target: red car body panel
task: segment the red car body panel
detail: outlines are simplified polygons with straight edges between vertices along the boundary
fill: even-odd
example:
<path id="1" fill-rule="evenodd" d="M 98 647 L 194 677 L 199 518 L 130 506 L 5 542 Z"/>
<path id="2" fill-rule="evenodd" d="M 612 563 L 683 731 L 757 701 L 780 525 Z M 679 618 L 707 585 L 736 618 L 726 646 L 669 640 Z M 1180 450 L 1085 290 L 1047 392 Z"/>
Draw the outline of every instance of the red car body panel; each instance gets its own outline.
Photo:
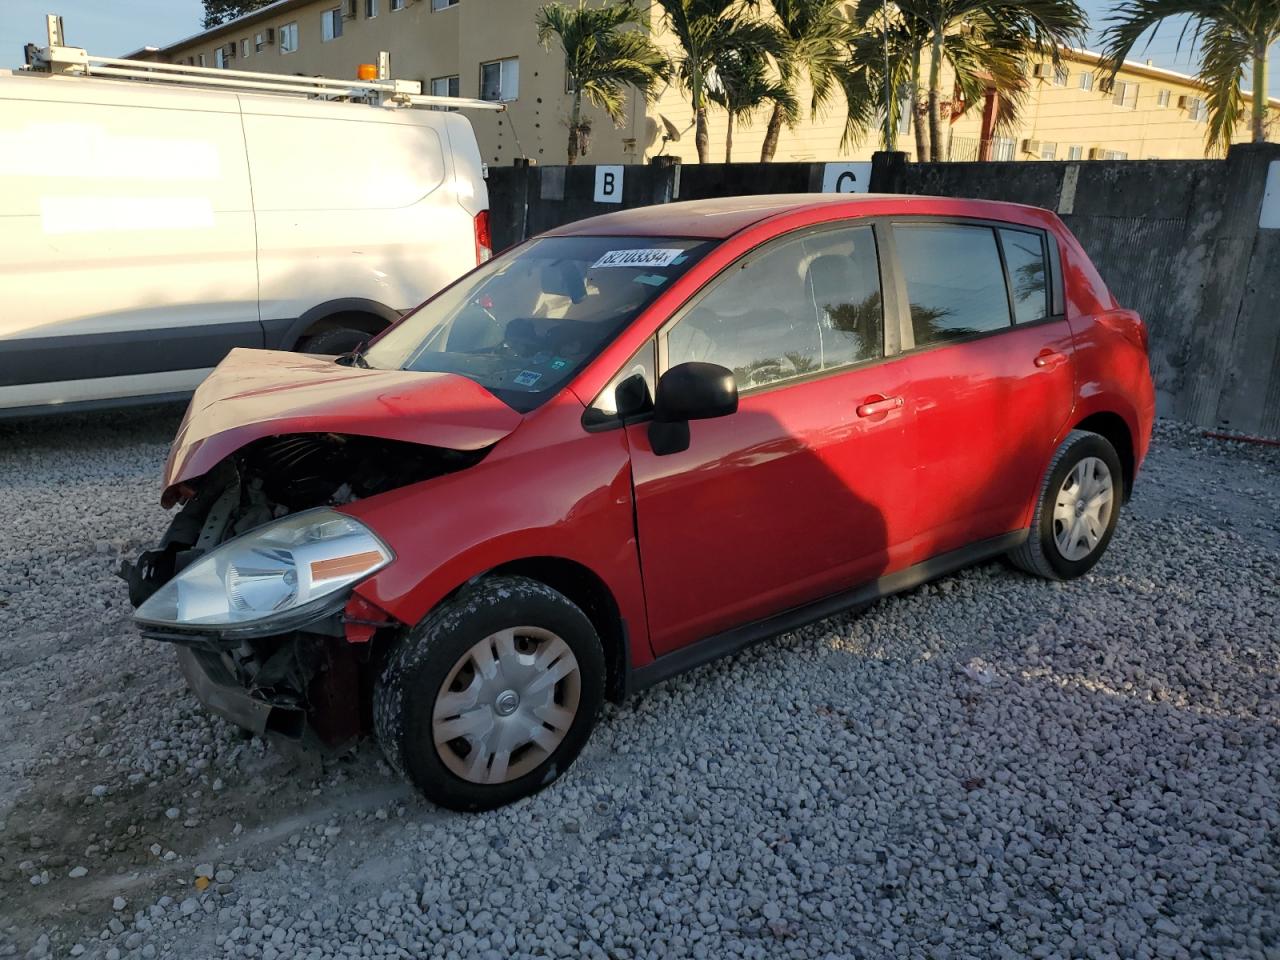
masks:
<path id="1" fill-rule="evenodd" d="M 326 432 L 354 434 L 463 450 L 487 448 L 512 432 L 523 417 L 473 381 L 454 375 L 366 369 L 336 364 L 329 358 L 237 347 L 197 389 L 171 449 L 163 480 L 165 489 L 205 473 L 226 456 L 260 437 L 293 433 Z"/>
<path id="2" fill-rule="evenodd" d="M 1143 329 L 1137 315 L 1119 308 L 1082 249 L 1052 212 L 1013 204 L 927 197 L 799 195 L 767 198 L 735 198 L 624 211 L 551 230 L 556 235 L 640 235 L 726 238 L 660 295 L 553 399 L 523 417 L 468 380 L 446 375 L 363 370 L 286 354 L 237 351 L 197 394 L 172 453 L 166 486 L 197 476 L 242 444 L 264 435 L 308 431 L 355 433 L 466 449 L 493 448 L 474 466 L 349 504 L 342 509 L 368 524 L 395 551 L 396 561 L 360 584 L 354 592 L 405 623 L 416 623 L 466 581 L 509 563 L 544 557 L 580 565 L 608 589 L 626 626 L 634 668 L 710 635 L 890 574 L 952 549 L 1027 527 L 1042 475 L 1060 439 L 1087 416 L 1102 413 L 1122 418 L 1141 464 L 1155 413 Z M 743 395 L 737 415 L 691 423 L 691 446 L 681 453 L 655 456 L 644 424 L 592 432 L 582 426 L 583 411 L 629 359 L 688 298 L 737 258 L 780 234 L 834 220 L 928 216 L 1004 221 L 1042 229 L 1057 242 L 1065 289 L 1066 318 L 1013 327 L 995 335 L 903 353 L 877 363 Z M 902 407 L 871 417 L 857 416 L 859 403 L 902 396 Z"/>

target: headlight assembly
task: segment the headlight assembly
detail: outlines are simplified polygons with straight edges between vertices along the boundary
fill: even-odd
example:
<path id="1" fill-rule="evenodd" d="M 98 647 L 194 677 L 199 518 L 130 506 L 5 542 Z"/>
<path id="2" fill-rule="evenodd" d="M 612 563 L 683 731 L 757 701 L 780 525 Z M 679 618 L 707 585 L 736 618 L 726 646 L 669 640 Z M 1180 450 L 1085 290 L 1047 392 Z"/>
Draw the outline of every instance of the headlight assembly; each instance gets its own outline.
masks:
<path id="1" fill-rule="evenodd" d="M 285 517 L 222 544 L 186 567 L 137 609 L 135 620 L 147 625 L 198 628 L 245 636 L 270 634 L 295 628 L 325 615 L 343 605 L 349 587 L 387 565 L 395 555 L 361 522 L 324 507 Z"/>

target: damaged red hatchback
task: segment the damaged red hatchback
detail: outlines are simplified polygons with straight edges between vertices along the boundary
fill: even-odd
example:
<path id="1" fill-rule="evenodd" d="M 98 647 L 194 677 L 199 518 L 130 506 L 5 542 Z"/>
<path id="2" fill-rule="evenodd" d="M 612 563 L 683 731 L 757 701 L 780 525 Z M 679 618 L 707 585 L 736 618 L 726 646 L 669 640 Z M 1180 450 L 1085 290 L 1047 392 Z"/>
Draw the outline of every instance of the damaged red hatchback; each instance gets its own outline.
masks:
<path id="1" fill-rule="evenodd" d="M 1002 553 L 1042 577 L 1076 578 L 1100 559 L 1148 446 L 1154 408 L 1143 323 L 1117 304 L 1079 245 L 1053 213 L 1009 204 L 936 198 L 801 196 L 720 199 L 623 211 L 550 231 L 477 268 L 360 351 L 337 359 L 237 349 L 195 393 L 168 461 L 162 502 L 182 505 L 160 546 L 124 569 L 143 634 L 174 644 L 191 687 L 209 707 L 250 730 L 298 736 L 308 727 L 333 744 L 372 729 L 391 762 L 433 800 L 456 809 L 487 809 L 539 790 L 560 776 L 585 743 L 601 704 L 760 639 Z"/>

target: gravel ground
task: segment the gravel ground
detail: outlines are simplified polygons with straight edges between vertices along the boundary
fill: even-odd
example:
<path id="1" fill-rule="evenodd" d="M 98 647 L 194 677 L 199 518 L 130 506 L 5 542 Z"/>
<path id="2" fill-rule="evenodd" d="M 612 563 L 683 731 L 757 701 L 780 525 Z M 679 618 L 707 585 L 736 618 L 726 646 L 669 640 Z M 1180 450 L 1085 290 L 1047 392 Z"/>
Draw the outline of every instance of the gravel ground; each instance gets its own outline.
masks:
<path id="1" fill-rule="evenodd" d="M 176 414 L 136 413 L 0 427 L 0 919 L 0 956 L 171 957 L 869 957 L 1280 957 L 1280 589 L 1280 450 L 1203 440 L 1193 430 L 1166 422 L 1109 554 L 1091 576 L 1069 585 L 1044 584 L 992 563 L 882 602 L 859 617 L 833 618 L 662 686 L 607 713 L 573 771 L 544 794 L 491 814 L 462 816 L 429 807 L 392 776 L 372 743 L 338 759 L 283 752 L 206 715 L 185 690 L 168 649 L 136 637 L 115 566 L 162 531 L 156 484 Z"/>

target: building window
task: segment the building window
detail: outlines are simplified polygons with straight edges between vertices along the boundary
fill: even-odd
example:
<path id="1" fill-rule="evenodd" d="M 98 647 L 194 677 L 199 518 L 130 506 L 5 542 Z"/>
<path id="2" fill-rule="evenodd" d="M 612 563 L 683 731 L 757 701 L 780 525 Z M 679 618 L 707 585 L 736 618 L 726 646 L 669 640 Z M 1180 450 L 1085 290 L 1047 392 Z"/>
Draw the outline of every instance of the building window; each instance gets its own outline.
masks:
<path id="1" fill-rule="evenodd" d="M 240 49 L 239 54 L 241 58 L 248 58 L 250 55 L 250 42 L 246 37 L 240 41 Z"/>
<path id="2" fill-rule="evenodd" d="M 573 94 L 576 90 L 576 83 L 573 75 L 566 70 L 565 81 L 565 94 Z"/>
<path id="3" fill-rule="evenodd" d="M 1104 160 L 1128 160 L 1128 155 L 1126 151 L 1103 150 L 1102 152 Z"/>
<path id="4" fill-rule="evenodd" d="M 431 0 L 431 7 L 433 11 L 440 11 L 457 5 L 460 0 Z"/>
<path id="5" fill-rule="evenodd" d="M 216 68 L 227 68 L 227 59 L 224 47 L 220 46 L 214 51 L 214 64 Z"/>
<path id="6" fill-rule="evenodd" d="M 1086 71 L 1078 75 L 1078 85 L 1079 89 L 1087 91 L 1092 90 L 1094 85 L 1094 73 Z"/>
<path id="7" fill-rule="evenodd" d="M 1053 83 L 1056 86 L 1064 87 L 1068 85 L 1069 75 L 1069 71 L 1066 66 L 1060 65 L 1055 68 Z"/>
<path id="8" fill-rule="evenodd" d="M 1122 81 L 1115 81 L 1112 90 L 1113 103 L 1126 109 L 1136 110 L 1138 97 L 1139 87 L 1137 83 Z"/>
<path id="9" fill-rule="evenodd" d="M 1168 88 L 1157 91 L 1157 107 L 1168 107 L 1170 102 L 1171 92 Z"/>
<path id="10" fill-rule="evenodd" d="M 1067 158 L 1069 160 L 1081 160 L 1083 157 L 1083 147 L 1080 145 L 1073 145 L 1069 147 Z"/>
<path id="11" fill-rule="evenodd" d="M 280 53 L 285 54 L 296 52 L 299 48 L 299 34 L 297 21 L 283 25 L 280 29 L 279 34 L 279 39 Z"/>
<path id="12" fill-rule="evenodd" d="M 372 19 L 377 17 L 379 12 L 379 4 L 378 0 L 365 0 L 365 15 L 367 19 Z"/>
<path id="13" fill-rule="evenodd" d="M 518 99 L 519 66 L 518 57 L 482 63 L 480 67 L 480 82 L 481 98 L 489 101 L 506 102 Z"/>
<path id="14" fill-rule="evenodd" d="M 390 10 L 393 11 L 399 11 L 405 9 L 406 0 L 389 0 Z"/>
<path id="15" fill-rule="evenodd" d="M 1015 138 L 998 137 L 992 138 L 991 159 L 994 161 L 1011 161 L 1015 159 L 1016 153 L 1016 142 Z"/>
<path id="16" fill-rule="evenodd" d="M 456 97 L 460 95 L 459 77 L 456 75 L 432 78 L 430 82 L 430 92 L 432 96 L 439 96 Z"/>
<path id="17" fill-rule="evenodd" d="M 1039 157 L 1044 160 L 1053 160 L 1056 158 L 1057 144 L 1054 142 L 1042 142 Z"/>
<path id="18" fill-rule="evenodd" d="M 1197 122 L 1205 122 L 1208 117 L 1208 111 L 1207 102 L 1201 98 L 1189 97 L 1186 100 L 1186 107 L 1188 111 L 1190 119 Z"/>
<path id="19" fill-rule="evenodd" d="M 204 68 L 207 64 L 206 55 L 202 53 L 198 55 L 198 65 Z"/>
<path id="20" fill-rule="evenodd" d="M 328 42 L 341 37 L 343 32 L 343 22 L 342 11 L 340 7 L 324 11 L 322 15 L 322 41 Z"/>
<path id="21" fill-rule="evenodd" d="M 261 53 L 265 48 L 266 44 L 266 39 L 263 33 L 260 32 L 255 35 L 254 42 L 254 50 Z"/>

